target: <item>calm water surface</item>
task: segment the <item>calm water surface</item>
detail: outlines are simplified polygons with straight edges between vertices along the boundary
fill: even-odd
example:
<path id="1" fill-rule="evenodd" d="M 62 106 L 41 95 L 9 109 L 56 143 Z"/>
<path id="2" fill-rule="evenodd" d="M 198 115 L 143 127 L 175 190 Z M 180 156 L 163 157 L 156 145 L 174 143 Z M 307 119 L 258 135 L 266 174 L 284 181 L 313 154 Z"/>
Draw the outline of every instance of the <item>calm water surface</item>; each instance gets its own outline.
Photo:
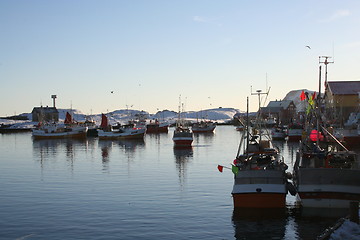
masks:
<path id="1" fill-rule="evenodd" d="M 287 196 L 287 210 L 280 213 L 233 212 L 231 192 L 233 183 L 233 175 L 231 171 L 218 172 L 217 164 L 229 166 L 236 154 L 241 133 L 237 132 L 233 126 L 218 126 L 214 134 L 200 134 L 195 136 L 192 149 L 173 149 L 172 129 L 166 134 L 146 135 L 144 141 L 105 141 L 92 138 L 85 140 L 33 140 L 30 133 L 0 134 L 0 207 L 0 239 L 186 239 L 314 239 L 327 227 L 338 219 L 313 212 L 300 212 L 294 207 L 295 201 L 293 196 Z M 291 171 L 298 143 L 277 142 Z"/>

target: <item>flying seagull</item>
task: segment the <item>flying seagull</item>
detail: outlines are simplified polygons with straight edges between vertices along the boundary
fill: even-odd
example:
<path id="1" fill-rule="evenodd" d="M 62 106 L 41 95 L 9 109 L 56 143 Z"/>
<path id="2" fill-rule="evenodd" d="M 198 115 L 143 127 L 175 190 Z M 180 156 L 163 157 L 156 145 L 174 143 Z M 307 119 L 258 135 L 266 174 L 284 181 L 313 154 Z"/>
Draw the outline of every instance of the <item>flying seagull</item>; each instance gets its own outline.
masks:
<path id="1" fill-rule="evenodd" d="M 311 49 L 311 47 L 307 45 L 308 46 L 304 46 L 307 47 L 309 49 Z"/>

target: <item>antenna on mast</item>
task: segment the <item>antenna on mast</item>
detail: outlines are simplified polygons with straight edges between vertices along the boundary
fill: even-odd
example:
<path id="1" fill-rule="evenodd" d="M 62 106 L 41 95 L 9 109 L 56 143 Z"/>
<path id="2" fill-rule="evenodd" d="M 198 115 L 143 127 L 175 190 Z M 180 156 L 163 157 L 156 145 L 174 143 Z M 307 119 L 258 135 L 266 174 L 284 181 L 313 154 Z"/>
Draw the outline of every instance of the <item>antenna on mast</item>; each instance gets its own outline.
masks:
<path id="1" fill-rule="evenodd" d="M 325 64 L 325 87 L 327 84 L 327 65 L 330 63 L 334 63 L 334 61 L 329 61 L 327 60 L 333 57 L 327 56 L 319 56 L 319 64 L 323 64 L 321 63 Z M 319 82 L 319 96 L 321 92 L 321 85 Z M 320 79 L 319 81 L 321 81 Z M 322 60 L 323 59 L 325 60 Z"/>

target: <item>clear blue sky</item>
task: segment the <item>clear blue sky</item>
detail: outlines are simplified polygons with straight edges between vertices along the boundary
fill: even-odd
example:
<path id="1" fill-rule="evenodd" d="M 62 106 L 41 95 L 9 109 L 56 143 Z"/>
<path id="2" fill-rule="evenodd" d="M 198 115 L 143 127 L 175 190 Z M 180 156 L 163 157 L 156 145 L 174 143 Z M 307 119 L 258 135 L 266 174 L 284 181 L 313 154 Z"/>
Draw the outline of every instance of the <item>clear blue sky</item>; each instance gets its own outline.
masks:
<path id="1" fill-rule="evenodd" d="M 129 107 L 154 113 L 159 109 L 177 110 L 180 93 L 186 110 L 198 110 L 222 106 L 246 110 L 246 97 L 250 96 L 251 110 L 256 110 L 257 98 L 250 95 L 250 87 L 265 90 L 266 84 L 271 87 L 269 100 L 282 99 L 289 91 L 306 88 L 310 90 L 318 90 L 318 57 L 324 55 L 335 56 L 335 63 L 329 66 L 329 80 L 360 80 L 360 0 L 330 1 L 316 0 L 296 1 L 280 0 L 276 1 L 214 0 L 173 0 L 106 0 L 102 1 L 80 0 L 49 1 L 27 0 L 0 0 L 0 7 L 0 117 L 31 111 L 34 106 L 52 105 L 51 94 L 57 94 L 57 107 L 78 109 L 85 113 L 100 113 Z"/>

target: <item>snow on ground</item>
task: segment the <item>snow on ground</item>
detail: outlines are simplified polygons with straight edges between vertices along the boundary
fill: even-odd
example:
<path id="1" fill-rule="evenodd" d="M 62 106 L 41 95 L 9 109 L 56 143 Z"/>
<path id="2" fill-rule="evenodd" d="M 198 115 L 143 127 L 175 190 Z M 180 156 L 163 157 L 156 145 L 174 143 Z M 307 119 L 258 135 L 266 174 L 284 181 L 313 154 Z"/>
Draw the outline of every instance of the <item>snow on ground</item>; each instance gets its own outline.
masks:
<path id="1" fill-rule="evenodd" d="M 360 225 L 349 220 L 345 220 L 343 224 L 336 230 L 332 233 L 329 239 L 332 240 L 356 240 L 360 239 Z"/>
<path id="2" fill-rule="evenodd" d="M 106 113 L 110 124 L 114 125 L 118 123 L 124 124 L 131 120 L 138 118 L 141 115 L 149 121 L 154 119 L 158 119 L 161 121 L 167 121 L 173 124 L 178 117 L 178 113 L 174 111 L 166 110 L 160 111 L 155 114 L 151 114 L 145 111 L 136 110 L 128 109 L 122 109 L 120 110 L 116 110 L 112 112 Z M 184 112 L 180 115 L 184 118 L 193 122 L 204 119 L 209 120 L 215 121 L 219 123 L 223 123 L 232 120 L 234 116 L 240 112 L 238 109 L 230 108 L 214 108 L 216 109 L 211 109 L 199 111 L 194 111 Z M 59 112 L 59 122 L 63 122 L 68 111 L 73 117 L 73 119 L 79 122 L 82 122 L 86 120 L 91 120 L 95 121 L 98 126 L 101 122 L 101 114 L 90 115 L 90 116 L 84 114 L 80 111 L 75 109 L 57 109 Z M 0 119 L 0 124 L 15 124 L 11 127 L 25 127 L 27 128 L 37 124 L 36 122 L 32 122 L 32 117 L 31 113 L 25 113 L 20 116 L 26 116 L 30 120 L 26 121 L 4 119 Z"/>

